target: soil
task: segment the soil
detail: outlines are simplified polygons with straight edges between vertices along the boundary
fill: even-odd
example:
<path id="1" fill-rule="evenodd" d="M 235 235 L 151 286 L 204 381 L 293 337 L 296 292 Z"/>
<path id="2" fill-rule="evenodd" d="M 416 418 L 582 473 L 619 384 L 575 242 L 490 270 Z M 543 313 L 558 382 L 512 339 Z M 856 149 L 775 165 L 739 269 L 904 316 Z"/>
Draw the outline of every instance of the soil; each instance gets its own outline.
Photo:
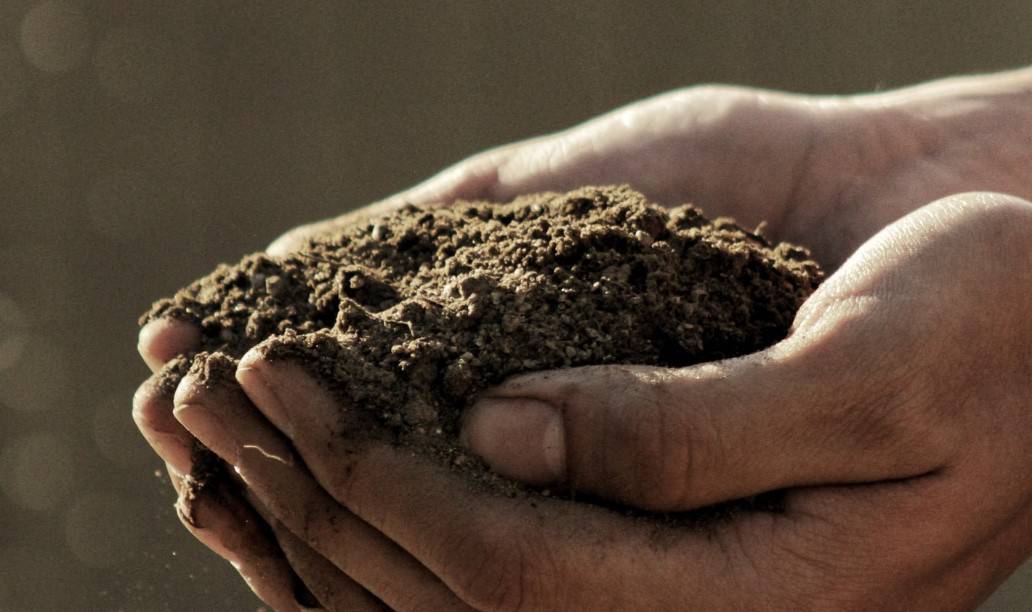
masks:
<path id="1" fill-rule="evenodd" d="M 513 494 L 521 488 L 492 475 L 456 442 L 462 413 L 483 390 L 521 372 L 599 364 L 639 364 L 675 367 L 743 355 L 773 344 L 786 335 L 797 309 L 820 283 L 823 274 L 806 249 L 784 243 L 775 245 L 726 218 L 708 219 L 690 204 L 667 210 L 627 187 L 587 187 L 566 194 L 546 193 L 523 196 L 508 204 L 464 202 L 445 208 L 407 206 L 382 218 L 361 221 L 310 243 L 303 251 L 282 257 L 254 254 L 233 265 L 225 265 L 153 306 L 140 322 L 169 316 L 196 323 L 203 330 L 202 352 L 175 360 L 165 369 L 165 383 L 170 390 L 191 366 L 206 377 L 222 375 L 246 351 L 262 341 L 268 357 L 299 361 L 341 400 L 341 416 L 352 435 L 357 430 L 424 452 L 468 474 L 471 481 Z"/>

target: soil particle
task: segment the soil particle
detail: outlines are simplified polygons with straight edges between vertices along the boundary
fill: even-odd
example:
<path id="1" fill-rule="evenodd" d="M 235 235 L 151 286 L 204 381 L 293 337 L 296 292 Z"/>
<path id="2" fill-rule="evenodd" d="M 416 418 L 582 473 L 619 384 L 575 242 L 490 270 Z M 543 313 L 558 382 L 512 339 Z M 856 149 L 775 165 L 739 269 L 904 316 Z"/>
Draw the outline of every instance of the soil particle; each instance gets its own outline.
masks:
<path id="1" fill-rule="evenodd" d="M 408 206 L 381 218 L 352 225 L 313 242 L 300 252 L 281 257 L 253 254 L 234 265 L 225 265 L 153 306 L 140 322 L 170 316 L 197 324 L 203 331 L 202 354 L 180 358 L 164 371 L 172 388 L 190 363 L 207 377 L 224 376 L 234 360 L 261 341 L 269 358 L 297 360 L 339 397 L 348 428 L 427 452 L 483 483 L 502 484 L 456 443 L 461 416 L 480 391 L 525 371 L 603 364 L 637 364 L 676 367 L 748 354 L 784 338 L 799 306 L 817 287 L 823 274 L 806 249 L 783 243 L 776 245 L 722 217 L 711 221 L 690 204 L 666 210 L 627 187 L 587 187 L 566 194 L 546 193 L 524 196 L 508 204 L 476 202 L 433 208 Z"/>

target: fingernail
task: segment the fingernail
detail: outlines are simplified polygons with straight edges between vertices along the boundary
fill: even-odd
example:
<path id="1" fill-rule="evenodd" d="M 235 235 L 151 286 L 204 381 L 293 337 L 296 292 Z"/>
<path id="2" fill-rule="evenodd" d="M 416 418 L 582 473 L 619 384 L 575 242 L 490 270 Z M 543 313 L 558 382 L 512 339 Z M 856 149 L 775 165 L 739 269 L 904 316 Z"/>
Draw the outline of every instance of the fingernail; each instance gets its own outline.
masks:
<path id="1" fill-rule="evenodd" d="M 485 460 L 494 471 L 532 485 L 544 485 L 563 481 L 565 471 L 565 442 L 561 413 L 549 403 L 527 398 L 484 398 L 467 413 L 460 441 Z"/>
<path id="2" fill-rule="evenodd" d="M 204 405 L 196 403 L 177 403 L 173 411 L 173 416 L 195 437 L 216 454 L 230 461 L 239 454 L 235 439 L 216 415 Z"/>
<path id="3" fill-rule="evenodd" d="M 236 373 L 236 378 L 246 394 L 268 419 L 289 437 L 293 438 L 282 402 L 266 378 L 266 372 L 267 364 L 257 365 L 263 360 L 259 351 L 252 349 L 241 358 Z"/>
<path id="4" fill-rule="evenodd" d="M 221 415 L 211 407 L 209 402 L 213 401 L 210 391 L 197 384 L 193 377 L 187 375 L 180 384 L 174 396 L 172 415 L 189 433 L 206 447 L 227 461 L 231 461 L 238 455 L 239 447 L 234 431 L 225 424 Z"/>
<path id="5" fill-rule="evenodd" d="M 176 355 L 195 350 L 200 341 L 200 331 L 197 326 L 187 322 L 170 318 L 160 318 L 148 322 L 140 330 L 138 337 L 138 352 L 153 372 L 158 372 L 164 363 Z"/>

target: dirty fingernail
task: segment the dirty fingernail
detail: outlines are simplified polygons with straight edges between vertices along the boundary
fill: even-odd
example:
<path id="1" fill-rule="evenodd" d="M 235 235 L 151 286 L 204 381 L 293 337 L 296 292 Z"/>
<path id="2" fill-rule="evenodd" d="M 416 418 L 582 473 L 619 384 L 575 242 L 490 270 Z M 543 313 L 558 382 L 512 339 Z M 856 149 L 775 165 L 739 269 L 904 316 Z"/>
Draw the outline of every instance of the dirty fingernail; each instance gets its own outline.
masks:
<path id="1" fill-rule="evenodd" d="M 241 358 L 236 373 L 237 380 L 254 405 L 275 425 L 290 437 L 292 437 L 285 414 L 285 409 L 267 377 L 267 365 L 258 365 L 262 358 L 259 351 L 252 349 Z"/>
<path id="2" fill-rule="evenodd" d="M 479 401 L 466 416 L 461 437 L 462 442 L 483 459 L 497 472 L 532 485 L 544 485 L 563 481 L 565 469 L 565 443 L 562 419 L 558 410 L 548 403 L 528 398 L 486 398 Z"/>
<path id="3" fill-rule="evenodd" d="M 213 452 L 225 459 L 231 460 L 239 454 L 238 442 L 229 432 L 219 416 L 202 404 L 198 403 L 177 403 L 173 411 L 173 415 L 188 431 Z"/>

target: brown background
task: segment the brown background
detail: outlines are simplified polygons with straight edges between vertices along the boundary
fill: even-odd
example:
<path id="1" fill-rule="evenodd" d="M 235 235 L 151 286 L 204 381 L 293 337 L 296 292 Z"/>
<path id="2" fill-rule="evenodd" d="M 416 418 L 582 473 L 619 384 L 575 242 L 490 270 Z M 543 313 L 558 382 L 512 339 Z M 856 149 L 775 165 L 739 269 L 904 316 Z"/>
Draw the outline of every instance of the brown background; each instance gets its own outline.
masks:
<path id="1" fill-rule="evenodd" d="M 257 604 L 226 564 L 216 561 L 178 527 L 166 481 L 154 475 L 159 464 L 136 433 L 129 419 L 131 393 L 146 371 L 135 355 L 135 318 L 151 301 L 210 269 L 216 263 L 256 249 L 293 224 L 337 213 L 391 193 L 478 149 L 563 127 L 637 98 L 697 82 L 729 82 L 811 92 L 845 93 L 891 87 L 942 75 L 1022 65 L 1032 59 L 1032 3 L 1022 0 L 973 3 L 963 0 L 849 1 L 589 2 L 399 2 L 112 0 L 1 0 L 0 13 L 0 610 L 254 610 Z M 1015 579 L 985 609 L 1022 610 L 1032 608 L 1032 582 Z"/>

